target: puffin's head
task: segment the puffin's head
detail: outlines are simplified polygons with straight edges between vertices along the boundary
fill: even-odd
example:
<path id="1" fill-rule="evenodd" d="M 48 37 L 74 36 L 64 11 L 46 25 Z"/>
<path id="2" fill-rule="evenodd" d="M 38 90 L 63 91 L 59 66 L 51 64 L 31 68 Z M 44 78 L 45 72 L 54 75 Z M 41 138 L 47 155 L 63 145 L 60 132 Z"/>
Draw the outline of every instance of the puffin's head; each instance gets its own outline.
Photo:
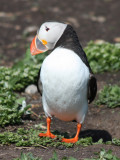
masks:
<path id="1" fill-rule="evenodd" d="M 31 44 L 30 49 L 32 55 L 34 55 L 45 52 L 48 50 L 50 50 L 54 48 L 55 46 L 55 45 L 62 35 L 67 26 L 67 24 L 56 22 L 46 22 L 44 23 L 43 23 L 38 31 L 36 36 L 34 38 Z"/>

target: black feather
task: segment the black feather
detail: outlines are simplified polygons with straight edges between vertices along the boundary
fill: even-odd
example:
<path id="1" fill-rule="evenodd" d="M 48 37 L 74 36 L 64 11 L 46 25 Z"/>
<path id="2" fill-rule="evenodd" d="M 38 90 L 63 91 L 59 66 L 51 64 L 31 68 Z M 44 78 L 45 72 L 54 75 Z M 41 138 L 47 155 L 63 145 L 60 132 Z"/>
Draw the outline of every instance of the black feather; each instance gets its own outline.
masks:
<path id="1" fill-rule="evenodd" d="M 95 76 L 92 74 L 90 74 L 90 77 L 88 85 L 88 100 L 89 104 L 93 101 L 96 95 L 97 91 L 97 84 Z"/>
<path id="2" fill-rule="evenodd" d="M 42 84 L 40 80 L 41 66 L 38 74 L 37 83 L 37 87 L 38 91 L 42 97 Z"/>

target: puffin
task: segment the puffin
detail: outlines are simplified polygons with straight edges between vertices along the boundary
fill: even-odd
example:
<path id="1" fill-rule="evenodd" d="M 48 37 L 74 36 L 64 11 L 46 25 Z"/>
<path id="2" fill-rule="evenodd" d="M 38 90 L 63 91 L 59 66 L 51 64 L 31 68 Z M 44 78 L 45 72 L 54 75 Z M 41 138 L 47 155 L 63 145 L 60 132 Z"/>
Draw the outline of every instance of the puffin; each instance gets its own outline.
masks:
<path id="1" fill-rule="evenodd" d="M 82 124 L 84 121 L 88 108 L 88 103 L 91 103 L 94 99 L 96 95 L 97 89 L 97 81 L 88 62 L 87 57 L 79 41 L 77 34 L 71 25 L 69 24 L 53 21 L 47 21 L 41 25 L 34 38 L 31 43 L 30 48 L 31 55 L 36 55 L 45 52 L 49 50 L 51 51 L 49 55 L 45 58 L 42 64 L 39 72 L 38 81 L 38 86 L 39 90 L 42 95 L 42 102 L 44 111 L 46 116 L 47 126 L 47 132 L 38 134 L 41 137 L 50 137 L 54 139 L 57 135 L 52 134 L 50 130 L 50 126 L 52 117 L 54 116 L 59 119 L 63 121 L 77 121 L 77 129 L 75 137 L 68 139 L 63 137 L 62 142 L 69 143 L 74 143 L 78 141 L 81 128 Z"/>

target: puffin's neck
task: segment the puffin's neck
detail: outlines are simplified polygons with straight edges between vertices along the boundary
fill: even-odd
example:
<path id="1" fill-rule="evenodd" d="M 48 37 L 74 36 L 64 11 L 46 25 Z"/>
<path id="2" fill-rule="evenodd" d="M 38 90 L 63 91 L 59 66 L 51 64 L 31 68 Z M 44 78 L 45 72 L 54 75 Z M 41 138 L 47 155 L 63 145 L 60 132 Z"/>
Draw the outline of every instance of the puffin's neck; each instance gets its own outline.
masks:
<path id="1" fill-rule="evenodd" d="M 82 48 L 79 42 L 79 41 L 78 37 L 76 33 L 72 27 L 73 26 L 68 25 L 67 26 L 61 37 L 58 41 L 55 46 L 55 48 L 60 47 L 62 47 L 73 50 L 75 53 L 79 54 L 80 51 L 81 53 Z"/>

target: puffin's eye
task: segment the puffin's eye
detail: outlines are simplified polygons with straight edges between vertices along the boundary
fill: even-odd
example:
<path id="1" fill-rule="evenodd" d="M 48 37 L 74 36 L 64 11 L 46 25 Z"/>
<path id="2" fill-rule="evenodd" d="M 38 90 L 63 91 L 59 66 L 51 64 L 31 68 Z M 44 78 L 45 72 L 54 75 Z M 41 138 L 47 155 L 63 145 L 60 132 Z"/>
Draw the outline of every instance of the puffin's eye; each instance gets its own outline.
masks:
<path id="1" fill-rule="evenodd" d="M 47 32 L 51 29 L 50 28 L 49 29 L 46 25 L 45 28 Z"/>

